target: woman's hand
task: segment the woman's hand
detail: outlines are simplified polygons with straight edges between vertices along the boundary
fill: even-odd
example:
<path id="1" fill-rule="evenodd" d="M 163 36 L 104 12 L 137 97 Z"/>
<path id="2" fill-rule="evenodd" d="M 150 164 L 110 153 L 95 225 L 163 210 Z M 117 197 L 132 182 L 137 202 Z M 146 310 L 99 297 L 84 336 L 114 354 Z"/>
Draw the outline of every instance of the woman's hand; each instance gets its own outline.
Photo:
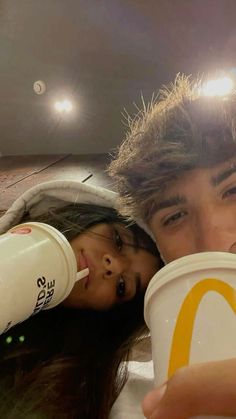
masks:
<path id="1" fill-rule="evenodd" d="M 155 389 L 146 396 L 142 404 L 145 417 L 149 419 L 184 419 L 198 415 L 211 415 L 236 416 L 236 359 L 207 363 L 197 364 L 182 368 L 173 375 L 165 385 Z"/>

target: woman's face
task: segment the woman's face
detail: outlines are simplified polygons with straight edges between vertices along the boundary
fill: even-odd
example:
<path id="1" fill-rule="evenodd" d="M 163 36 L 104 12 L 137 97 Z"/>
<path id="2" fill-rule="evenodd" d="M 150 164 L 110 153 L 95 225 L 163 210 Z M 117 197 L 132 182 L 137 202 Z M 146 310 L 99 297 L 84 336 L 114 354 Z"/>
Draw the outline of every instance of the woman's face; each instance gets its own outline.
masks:
<path id="1" fill-rule="evenodd" d="M 137 247 L 132 231 L 117 223 L 118 224 L 100 224 L 92 227 L 71 241 L 71 245 L 74 251 L 77 261 L 78 271 L 88 267 L 89 269 L 89 275 L 76 283 L 72 291 L 63 304 L 68 307 L 87 309 L 106 310 L 117 304 L 125 302 L 134 298 L 136 294 L 144 291 L 153 275 L 157 272 L 160 267 L 160 263 L 159 259 L 147 251 Z"/>

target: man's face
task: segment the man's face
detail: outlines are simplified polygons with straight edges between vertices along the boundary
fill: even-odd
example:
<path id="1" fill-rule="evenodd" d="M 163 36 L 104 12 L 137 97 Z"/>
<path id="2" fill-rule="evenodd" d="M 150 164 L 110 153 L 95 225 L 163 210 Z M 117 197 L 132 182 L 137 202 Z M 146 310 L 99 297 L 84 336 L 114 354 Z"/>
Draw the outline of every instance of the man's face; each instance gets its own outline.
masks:
<path id="1" fill-rule="evenodd" d="M 236 158 L 210 168 L 201 168 L 192 170 L 186 173 L 167 188 L 158 204 L 156 212 L 151 219 L 150 224 L 151 229 L 156 239 L 157 245 L 165 262 L 167 263 L 180 257 L 195 253 L 207 251 L 232 251 L 234 243 L 236 242 Z"/>

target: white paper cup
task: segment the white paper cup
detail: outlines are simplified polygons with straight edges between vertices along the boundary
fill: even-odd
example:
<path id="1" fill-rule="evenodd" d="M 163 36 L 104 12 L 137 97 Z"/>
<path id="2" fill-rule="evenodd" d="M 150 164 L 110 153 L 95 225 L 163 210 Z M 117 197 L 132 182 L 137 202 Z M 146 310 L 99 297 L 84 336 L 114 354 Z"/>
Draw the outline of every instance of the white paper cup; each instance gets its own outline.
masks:
<path id="1" fill-rule="evenodd" d="M 13 228 L 6 233 L 0 236 L 0 334 L 5 332 L 11 327 L 44 309 L 52 308 L 64 300 L 70 293 L 76 281 L 77 265 L 76 259 L 73 250 L 66 238 L 59 231 L 47 224 L 34 222 L 22 224 Z"/>
<path id="2" fill-rule="evenodd" d="M 159 271 L 152 279 L 146 292 L 144 313 L 146 322 L 151 332 L 152 348 L 154 367 L 155 384 L 160 385 L 170 377 L 180 367 L 195 363 L 227 359 L 236 357 L 236 254 L 217 252 L 208 252 L 187 256 L 170 263 Z"/>

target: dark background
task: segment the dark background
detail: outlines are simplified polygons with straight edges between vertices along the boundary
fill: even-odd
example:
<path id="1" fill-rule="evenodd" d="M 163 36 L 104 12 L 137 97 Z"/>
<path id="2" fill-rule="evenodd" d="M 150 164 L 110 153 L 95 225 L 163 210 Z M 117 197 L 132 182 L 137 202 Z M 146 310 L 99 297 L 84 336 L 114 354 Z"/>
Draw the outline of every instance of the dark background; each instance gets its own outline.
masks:
<path id="1" fill-rule="evenodd" d="M 142 93 L 146 101 L 163 84 L 169 83 L 179 71 L 196 75 L 201 73 L 212 74 L 217 70 L 231 70 L 235 65 L 236 31 L 236 0 L 54 0 L 0 0 L 0 151 L 1 155 L 64 154 L 86 154 L 107 153 L 117 145 L 124 136 L 125 128 L 121 121 L 124 108 L 132 115 L 135 111 L 134 102 L 140 107 Z M 74 111 L 69 115 L 60 116 L 53 108 L 54 101 L 67 97 L 74 103 Z M 47 83 L 47 92 L 40 96 L 33 92 L 33 82 L 40 79 Z"/>

